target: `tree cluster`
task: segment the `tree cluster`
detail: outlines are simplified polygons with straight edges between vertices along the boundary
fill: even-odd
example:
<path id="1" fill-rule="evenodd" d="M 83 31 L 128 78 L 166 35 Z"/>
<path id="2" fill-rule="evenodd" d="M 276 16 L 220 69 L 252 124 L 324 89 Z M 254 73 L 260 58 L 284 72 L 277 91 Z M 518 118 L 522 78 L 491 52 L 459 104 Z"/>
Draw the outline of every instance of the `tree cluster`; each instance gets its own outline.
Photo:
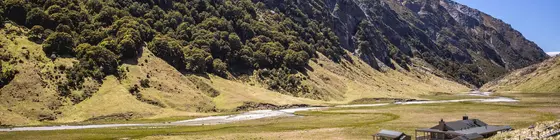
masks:
<path id="1" fill-rule="evenodd" d="M 319 52 L 337 61 L 344 52 L 339 46 L 338 39 L 331 29 L 307 15 L 314 12 L 303 13 L 293 3 L 286 9 L 279 9 L 271 10 L 263 2 L 246 0 L 82 0 L 3 0 L 0 6 L 4 9 L 0 15 L 18 24 L 23 25 L 31 29 L 28 35 L 31 40 L 43 44 L 43 49 L 47 55 L 53 59 L 60 57 L 75 57 L 80 61 L 72 68 L 67 70 L 68 82 L 59 84 L 61 91 L 79 87 L 84 78 L 89 77 L 100 81 L 104 76 L 120 74 L 118 68 L 122 61 L 128 59 L 137 59 L 144 46 L 171 65 L 178 69 L 194 73 L 212 73 L 225 77 L 230 73 L 242 71 L 265 69 L 278 69 L 286 74 L 291 74 L 293 70 L 303 70 L 311 58 L 319 56 L 315 53 Z M 287 86 L 296 86 L 289 83 Z"/>

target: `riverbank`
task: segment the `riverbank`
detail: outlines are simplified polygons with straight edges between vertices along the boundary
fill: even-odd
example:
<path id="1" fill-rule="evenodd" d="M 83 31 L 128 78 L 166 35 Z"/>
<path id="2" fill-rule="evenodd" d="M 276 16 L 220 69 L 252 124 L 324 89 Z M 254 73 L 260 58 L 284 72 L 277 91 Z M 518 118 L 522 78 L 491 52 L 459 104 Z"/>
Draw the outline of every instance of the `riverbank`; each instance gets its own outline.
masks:
<path id="1" fill-rule="evenodd" d="M 332 107 L 300 107 L 287 109 L 273 110 L 260 110 L 250 111 L 238 114 L 219 116 L 204 117 L 186 120 L 171 122 L 152 123 L 132 124 L 105 124 L 83 125 L 69 125 L 51 126 L 29 127 L 20 127 L 0 129 L 0 131 L 5 131 L 9 132 L 14 131 L 35 131 L 58 130 L 88 129 L 97 128 L 129 127 L 136 127 L 143 126 L 141 127 L 154 126 L 189 126 L 212 125 L 231 123 L 235 122 L 252 120 L 275 117 L 293 117 L 298 115 L 293 114 L 298 111 L 302 111 L 319 110 L 333 108 L 341 108 L 364 107 L 371 107 L 393 105 L 429 104 L 445 103 L 468 102 L 518 102 L 515 99 L 503 97 L 498 97 L 490 99 L 469 99 L 447 100 L 442 100 L 432 101 L 428 100 L 418 101 L 419 100 L 404 101 L 392 103 L 370 104 L 339 105 Z"/>
<path id="2" fill-rule="evenodd" d="M 371 139 L 371 134 L 382 129 L 390 129 L 412 134 L 416 128 L 432 127 L 441 119 L 448 120 L 456 120 L 467 113 L 472 118 L 480 119 L 490 124 L 499 125 L 510 125 L 515 129 L 527 127 L 536 122 L 555 120 L 560 113 L 555 114 L 542 108 L 545 104 L 547 108 L 559 108 L 560 106 L 549 103 L 541 103 L 527 102 L 526 97 L 519 98 L 508 94 L 508 97 L 514 97 L 520 101 L 515 103 L 499 102 L 495 103 L 481 102 L 465 102 L 401 105 L 393 104 L 369 107 L 333 107 L 325 109 L 295 112 L 293 117 L 271 117 L 227 123 L 216 125 L 202 125 L 188 126 L 182 125 L 148 126 L 119 127 L 69 130 L 0 132 L 0 139 L 4 140 L 19 139 L 57 140 L 86 139 L 146 139 L 150 140 L 163 139 L 266 139 L 272 140 L 289 139 Z M 551 101 L 560 99 L 560 95 L 556 96 L 546 95 L 548 97 L 531 95 L 531 97 L 541 97 Z"/>

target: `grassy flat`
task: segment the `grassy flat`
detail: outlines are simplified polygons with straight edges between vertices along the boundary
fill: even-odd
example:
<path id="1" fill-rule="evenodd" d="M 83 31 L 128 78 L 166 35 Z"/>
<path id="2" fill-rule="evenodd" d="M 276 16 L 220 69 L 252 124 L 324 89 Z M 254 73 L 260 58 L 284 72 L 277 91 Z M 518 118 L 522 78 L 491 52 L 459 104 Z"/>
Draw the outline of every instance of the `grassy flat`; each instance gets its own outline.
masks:
<path id="1" fill-rule="evenodd" d="M 440 119 L 449 120 L 458 120 L 462 116 L 466 114 L 473 118 L 477 118 L 494 125 L 510 125 L 515 128 L 523 128 L 535 122 L 545 121 L 558 119 L 560 112 L 549 111 L 545 108 L 556 108 L 560 106 L 549 101 L 560 99 L 560 94 L 536 94 L 501 93 L 500 95 L 506 95 L 522 100 L 518 103 L 476 103 L 472 102 L 414 105 L 394 105 L 378 107 L 343 108 L 334 108 L 327 110 L 318 111 L 296 112 L 300 117 L 285 117 L 261 119 L 228 124 L 208 126 L 188 126 L 150 127 L 130 127 L 94 129 L 53 131 L 17 132 L 0 132 L 0 139 L 27 139 L 31 138 L 50 139 L 107 139 L 130 138 L 153 139 L 338 139 L 370 139 L 372 134 L 382 129 L 388 129 L 402 131 L 412 135 L 415 129 L 434 126 Z"/>

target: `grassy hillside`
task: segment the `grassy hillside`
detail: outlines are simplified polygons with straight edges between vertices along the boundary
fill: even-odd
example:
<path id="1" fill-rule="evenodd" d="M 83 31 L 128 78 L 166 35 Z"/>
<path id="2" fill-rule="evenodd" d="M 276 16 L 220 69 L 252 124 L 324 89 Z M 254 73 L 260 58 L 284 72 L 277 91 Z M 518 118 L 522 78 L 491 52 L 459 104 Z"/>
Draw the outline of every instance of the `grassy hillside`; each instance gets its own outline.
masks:
<path id="1" fill-rule="evenodd" d="M 482 89 L 488 90 L 501 91 L 512 91 L 535 92 L 560 92 L 560 57 L 555 57 L 547 60 L 541 63 L 537 64 L 521 69 L 514 71 L 500 79 L 489 83 L 483 86 Z"/>
<path id="2" fill-rule="evenodd" d="M 378 97 L 407 98 L 419 98 L 423 95 L 428 95 L 434 92 L 459 92 L 469 90 L 465 86 L 439 77 L 427 71 L 430 66 L 419 63 L 410 72 L 403 69 L 378 71 L 372 68 L 364 62 L 354 57 L 337 63 L 322 55 L 310 62 L 305 71 L 295 75 L 309 77 L 301 81 L 306 86 L 315 94 L 298 97 L 272 90 L 262 80 L 257 73 L 252 75 L 227 79 L 211 74 L 193 74 L 179 71 L 160 58 L 155 56 L 149 49 L 144 49 L 137 59 L 125 61 L 120 67 L 123 71 L 120 77 L 110 75 L 103 78 L 100 83 L 90 78 L 85 79 L 82 88 L 70 90 L 70 95 L 77 98 L 88 96 L 78 103 L 56 91 L 59 81 L 64 81 L 68 72 L 64 69 L 70 69 L 78 63 L 75 58 L 58 58 L 53 61 L 41 50 L 42 46 L 31 41 L 24 35 L 30 30 L 7 23 L 5 29 L 1 31 L 0 43 L 2 47 L 0 51 L 10 57 L 6 61 L 16 73 L 13 79 L 6 85 L 0 89 L 0 121 L 4 125 L 37 125 L 53 123 L 65 123 L 108 119 L 113 120 L 123 120 L 167 118 L 177 116 L 199 116 L 231 111 L 246 102 L 269 103 L 278 105 L 293 104 L 301 104 L 324 105 L 348 103 L 356 99 Z"/>

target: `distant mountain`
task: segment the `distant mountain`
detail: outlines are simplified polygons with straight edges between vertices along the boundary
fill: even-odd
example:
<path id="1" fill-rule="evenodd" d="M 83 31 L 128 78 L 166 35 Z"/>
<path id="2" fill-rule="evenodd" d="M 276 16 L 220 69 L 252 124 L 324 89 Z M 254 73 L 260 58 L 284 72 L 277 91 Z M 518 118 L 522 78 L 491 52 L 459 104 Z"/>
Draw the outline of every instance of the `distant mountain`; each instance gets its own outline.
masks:
<path id="1" fill-rule="evenodd" d="M 341 46 L 357 55 L 375 68 L 385 65 L 393 68 L 392 59 L 403 67 L 411 64 L 408 58 L 420 58 L 459 81 L 463 81 L 478 86 L 509 71 L 542 61 L 548 56 L 534 43 L 526 39 L 517 31 L 512 29 L 510 25 L 479 11 L 449 0 L 391 0 L 375 1 L 353 0 L 325 0 L 324 7 L 332 17 L 333 28 L 341 40 Z M 303 8 L 312 7 L 313 3 L 321 4 L 322 2 L 312 2 L 300 1 L 293 5 Z M 321 9 L 319 5 L 312 9 Z M 275 3 L 282 3 L 280 0 Z"/>
<path id="2" fill-rule="evenodd" d="M 548 52 L 546 53 L 550 56 L 555 56 L 559 54 L 560 54 L 560 52 Z"/>

